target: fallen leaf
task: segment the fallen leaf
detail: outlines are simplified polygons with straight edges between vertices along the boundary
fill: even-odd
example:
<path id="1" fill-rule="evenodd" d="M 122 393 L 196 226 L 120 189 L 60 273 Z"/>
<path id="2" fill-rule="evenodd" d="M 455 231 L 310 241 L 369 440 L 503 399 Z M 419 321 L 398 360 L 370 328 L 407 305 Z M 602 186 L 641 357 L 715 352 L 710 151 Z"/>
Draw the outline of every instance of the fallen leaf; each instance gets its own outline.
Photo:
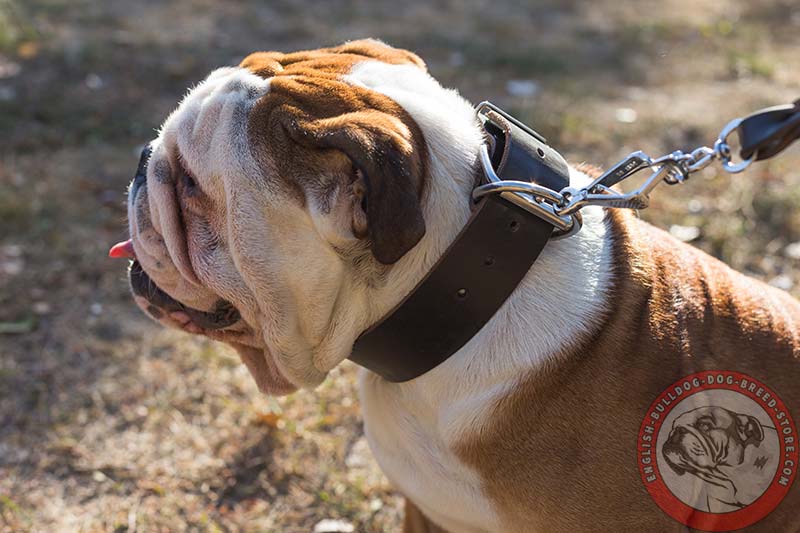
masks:
<path id="1" fill-rule="evenodd" d="M 17 48 L 17 53 L 20 58 L 26 59 L 30 59 L 37 55 L 39 50 L 39 46 L 37 43 L 28 41 L 20 44 Z"/>
<path id="2" fill-rule="evenodd" d="M 255 423 L 258 425 L 267 426 L 273 428 L 277 428 L 278 424 L 281 419 L 280 415 L 274 412 L 260 412 L 255 414 Z"/>

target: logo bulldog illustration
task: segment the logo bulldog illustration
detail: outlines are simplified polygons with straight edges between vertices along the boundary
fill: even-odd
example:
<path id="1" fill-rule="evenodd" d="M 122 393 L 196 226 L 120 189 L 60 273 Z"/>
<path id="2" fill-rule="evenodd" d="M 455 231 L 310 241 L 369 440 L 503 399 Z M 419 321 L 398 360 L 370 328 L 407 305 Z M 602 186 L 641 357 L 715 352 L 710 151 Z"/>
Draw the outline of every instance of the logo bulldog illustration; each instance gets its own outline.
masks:
<path id="1" fill-rule="evenodd" d="M 707 531 L 729 531 L 746 527 L 762 519 L 778 506 L 790 489 L 796 476 L 798 462 L 797 430 L 787 407 L 771 389 L 750 376 L 731 371 L 714 371 L 693 374 L 667 387 L 649 408 L 640 429 L 638 447 L 639 470 L 646 490 L 661 509 L 676 520 L 690 527 Z"/>
<path id="2" fill-rule="evenodd" d="M 681 475 L 688 473 L 705 483 L 706 500 L 702 510 L 717 513 L 726 512 L 746 507 L 758 498 L 766 489 L 774 476 L 776 463 L 775 459 L 779 446 L 775 427 L 765 426 L 753 415 L 734 412 L 720 406 L 705 406 L 686 411 L 675 419 L 668 437 L 661 450 L 664 458 L 676 474 Z"/>

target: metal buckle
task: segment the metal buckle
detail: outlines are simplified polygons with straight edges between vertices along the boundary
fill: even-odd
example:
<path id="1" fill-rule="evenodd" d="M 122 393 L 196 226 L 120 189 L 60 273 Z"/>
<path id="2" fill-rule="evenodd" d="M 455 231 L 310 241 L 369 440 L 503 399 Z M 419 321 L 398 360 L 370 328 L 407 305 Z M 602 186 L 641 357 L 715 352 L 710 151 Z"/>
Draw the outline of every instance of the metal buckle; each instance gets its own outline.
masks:
<path id="1" fill-rule="evenodd" d="M 573 213 L 562 215 L 557 212 L 558 206 L 563 205 L 565 200 L 564 196 L 560 193 L 544 187 L 528 182 L 500 179 L 495 172 L 491 162 L 487 146 L 485 144 L 480 147 L 479 154 L 482 166 L 489 183 L 476 187 L 472 193 L 473 200 L 477 200 L 489 194 L 498 194 L 504 199 L 533 214 L 554 226 L 555 230 L 552 238 L 562 238 L 573 234 L 580 230 L 582 223 L 582 218 L 579 213 Z"/>

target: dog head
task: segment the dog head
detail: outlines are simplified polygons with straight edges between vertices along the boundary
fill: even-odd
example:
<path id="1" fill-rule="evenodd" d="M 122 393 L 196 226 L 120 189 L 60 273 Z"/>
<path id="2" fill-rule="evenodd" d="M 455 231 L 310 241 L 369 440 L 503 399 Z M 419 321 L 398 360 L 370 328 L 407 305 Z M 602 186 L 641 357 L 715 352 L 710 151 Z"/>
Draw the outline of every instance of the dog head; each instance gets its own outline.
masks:
<path id="1" fill-rule="evenodd" d="M 719 466 L 737 466 L 742 464 L 747 446 L 760 444 L 764 437 L 762 424 L 753 416 L 736 413 L 721 407 L 707 406 L 694 409 L 682 414 L 676 418 L 668 438 L 663 447 L 662 452 L 669 465 L 678 475 L 687 472 L 709 475 L 717 470 Z"/>
<path id="2" fill-rule="evenodd" d="M 129 276 L 138 306 L 161 323 L 223 341 L 236 348 L 262 390 L 276 395 L 319 384 L 330 369 L 347 357 L 356 338 L 407 294 L 450 241 L 468 215 L 468 188 L 481 136 L 471 107 L 453 92 L 445 90 L 426 73 L 424 63 L 414 54 L 373 41 L 357 41 L 333 48 L 287 54 L 260 51 L 247 57 L 239 67 L 218 69 L 190 92 L 161 127 L 158 138 L 150 144 L 129 192 L 130 255 L 135 257 Z M 450 219 L 432 213 L 431 204 L 446 200 Z"/>

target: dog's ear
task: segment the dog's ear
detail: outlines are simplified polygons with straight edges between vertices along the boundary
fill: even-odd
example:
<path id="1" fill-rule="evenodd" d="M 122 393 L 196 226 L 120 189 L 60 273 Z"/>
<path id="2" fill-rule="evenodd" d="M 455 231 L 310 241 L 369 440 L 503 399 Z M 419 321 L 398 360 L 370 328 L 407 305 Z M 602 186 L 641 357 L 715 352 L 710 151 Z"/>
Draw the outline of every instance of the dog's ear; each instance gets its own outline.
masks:
<path id="1" fill-rule="evenodd" d="M 380 263 L 389 264 L 396 262 L 420 240 L 426 231 L 420 204 L 421 165 L 404 133 L 407 129 L 399 119 L 373 111 L 361 111 L 341 118 L 308 120 L 300 119 L 293 123 L 294 134 L 297 139 L 322 149 L 336 149 L 345 154 L 353 163 L 358 179 L 363 181 L 363 188 L 360 192 L 362 202 L 353 209 L 363 209 L 366 216 L 367 235 L 371 242 L 373 253 Z"/>
<path id="2" fill-rule="evenodd" d="M 737 431 L 742 442 L 746 446 L 749 444 L 753 444 L 757 445 L 764 440 L 764 433 L 762 425 L 754 416 L 739 414 L 737 417 Z"/>
<path id="3" fill-rule="evenodd" d="M 353 187 L 361 197 L 353 209 L 362 210 L 361 219 L 366 221 L 365 236 L 369 238 L 374 256 L 383 264 L 394 263 L 415 246 L 425 233 L 425 224 L 420 203 L 424 180 L 424 144 L 419 129 L 398 105 L 382 95 L 332 79 L 285 78 L 275 77 L 270 92 L 256 107 L 254 113 L 264 116 L 251 119 L 250 129 L 255 124 L 267 125 L 264 142 L 274 144 L 276 135 L 284 134 L 297 144 L 321 152 L 335 150 L 347 157 L 355 170 L 353 179 L 363 183 L 354 183 Z M 309 161 L 295 161 L 295 165 L 310 165 Z M 354 233 L 359 236 L 354 219 Z M 278 161 L 278 166 L 290 163 Z M 335 158 L 328 158 L 332 165 Z"/>

